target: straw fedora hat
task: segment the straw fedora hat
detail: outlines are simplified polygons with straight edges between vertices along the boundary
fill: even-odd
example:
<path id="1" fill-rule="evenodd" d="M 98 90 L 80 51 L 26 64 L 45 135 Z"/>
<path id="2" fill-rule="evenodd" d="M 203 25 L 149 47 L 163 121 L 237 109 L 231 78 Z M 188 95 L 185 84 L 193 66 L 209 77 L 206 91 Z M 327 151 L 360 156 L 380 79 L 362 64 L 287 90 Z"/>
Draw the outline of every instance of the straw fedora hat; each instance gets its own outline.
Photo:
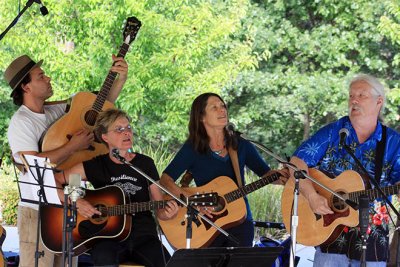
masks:
<path id="1" fill-rule="evenodd" d="M 13 90 L 10 96 L 12 97 L 14 93 L 16 88 L 20 83 L 29 73 L 33 68 L 41 66 L 43 62 L 43 60 L 41 60 L 37 63 L 33 61 L 30 57 L 26 55 L 22 55 L 14 60 L 8 67 L 5 71 L 4 73 L 4 77 L 7 82 Z"/>

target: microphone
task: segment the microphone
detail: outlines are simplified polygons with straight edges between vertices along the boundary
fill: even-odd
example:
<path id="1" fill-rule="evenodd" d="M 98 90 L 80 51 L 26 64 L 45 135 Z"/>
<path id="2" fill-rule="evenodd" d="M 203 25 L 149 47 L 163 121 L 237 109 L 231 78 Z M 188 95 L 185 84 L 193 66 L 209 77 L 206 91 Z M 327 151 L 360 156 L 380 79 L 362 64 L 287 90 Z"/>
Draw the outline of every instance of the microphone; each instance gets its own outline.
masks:
<path id="1" fill-rule="evenodd" d="M 369 222 L 369 200 L 368 196 L 364 195 L 360 195 L 359 198 L 359 221 L 360 231 L 362 236 L 365 236 L 366 233 L 368 228 Z"/>
<path id="2" fill-rule="evenodd" d="M 40 6 L 40 11 L 42 15 L 43 16 L 47 15 L 49 13 L 48 10 L 43 4 L 41 0 L 34 0 L 34 2 L 38 3 Z"/>
<path id="3" fill-rule="evenodd" d="M 113 148 L 115 149 L 112 149 L 112 153 L 113 157 L 114 157 L 119 160 L 119 161 L 123 163 L 127 163 L 126 159 L 122 156 L 119 154 L 119 150 L 117 148 Z"/>
<path id="4" fill-rule="evenodd" d="M 70 174 L 69 179 L 69 183 L 68 188 L 69 196 L 72 202 L 76 202 L 78 198 L 82 198 L 85 196 L 85 192 L 83 188 L 81 188 L 81 176 L 78 174 Z"/>
<path id="5" fill-rule="evenodd" d="M 121 158 L 122 158 L 119 153 L 119 150 L 117 148 L 113 148 L 115 149 L 112 149 L 112 153 L 113 157 L 114 157 L 119 160 L 122 161 Z"/>
<path id="6" fill-rule="evenodd" d="M 347 128 L 344 128 L 340 129 L 339 133 L 340 139 L 339 143 L 341 146 L 345 146 L 345 141 L 346 139 L 349 135 L 349 130 Z"/>
<path id="7" fill-rule="evenodd" d="M 238 137 L 242 137 L 243 139 L 247 139 L 243 133 L 239 131 L 235 130 L 235 124 L 234 124 L 230 122 L 225 126 L 225 128 L 226 130 L 230 136 L 236 135 Z"/>

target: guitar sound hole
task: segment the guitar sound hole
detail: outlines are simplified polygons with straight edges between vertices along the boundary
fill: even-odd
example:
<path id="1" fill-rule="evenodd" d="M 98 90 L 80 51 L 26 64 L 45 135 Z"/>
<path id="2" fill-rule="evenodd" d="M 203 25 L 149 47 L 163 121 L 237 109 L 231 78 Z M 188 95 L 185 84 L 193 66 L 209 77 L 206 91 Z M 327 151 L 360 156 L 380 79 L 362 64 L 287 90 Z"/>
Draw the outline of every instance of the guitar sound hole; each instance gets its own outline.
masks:
<path id="1" fill-rule="evenodd" d="M 218 202 L 216 203 L 218 203 L 214 208 L 214 212 L 219 212 L 225 208 L 225 201 L 222 197 L 218 197 Z"/>
<path id="2" fill-rule="evenodd" d="M 341 212 L 347 209 L 348 207 L 346 203 L 342 200 L 335 196 L 333 196 L 332 200 L 332 204 L 333 210 L 337 212 Z M 346 198 L 346 193 L 342 192 L 336 192 L 339 194 L 345 198 Z"/>
<path id="3" fill-rule="evenodd" d="M 97 112 L 93 110 L 90 110 L 86 112 L 84 118 L 86 123 L 90 126 L 94 126 L 94 124 L 95 124 L 98 113 Z"/>
<path id="4" fill-rule="evenodd" d="M 98 214 L 93 215 L 91 219 L 92 223 L 96 224 L 100 224 L 107 220 L 108 215 L 106 211 L 107 211 L 106 206 L 102 204 L 98 204 L 94 206 L 97 210 L 101 211 L 103 213 L 100 215 L 96 215 Z"/>

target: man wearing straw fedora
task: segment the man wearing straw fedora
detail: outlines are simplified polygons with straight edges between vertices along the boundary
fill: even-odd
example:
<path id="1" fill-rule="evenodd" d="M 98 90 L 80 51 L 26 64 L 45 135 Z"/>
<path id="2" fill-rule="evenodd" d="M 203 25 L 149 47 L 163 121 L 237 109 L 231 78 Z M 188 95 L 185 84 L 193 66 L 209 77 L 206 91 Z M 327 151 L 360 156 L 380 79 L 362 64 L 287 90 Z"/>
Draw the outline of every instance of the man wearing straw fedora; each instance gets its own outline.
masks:
<path id="1" fill-rule="evenodd" d="M 66 103 L 58 103 L 50 105 L 45 105 L 45 101 L 53 95 L 53 90 L 50 77 L 45 74 L 41 67 L 43 60 L 36 62 L 26 55 L 22 55 L 14 60 L 4 72 L 4 77 L 6 81 L 10 86 L 12 90 L 10 97 L 12 98 L 15 105 L 20 106 L 11 119 L 8 130 L 8 139 L 15 162 L 21 163 L 19 153 L 49 158 L 51 162 L 57 164 L 66 159 L 76 151 L 87 148 L 93 140 L 93 133 L 83 129 L 73 134 L 70 140 L 65 145 L 52 151 L 40 152 L 39 145 L 39 139 L 50 124 L 65 114 L 66 107 Z M 18 209 L 18 222 L 20 261 L 19 267 L 32 267 L 35 263 L 36 237 L 38 206 L 34 204 L 20 201 Z M 115 101 L 127 79 L 128 66 L 125 60 L 121 57 L 115 57 L 113 54 L 112 58 L 114 62 L 111 71 L 118 73 L 118 79 L 115 80 L 107 99 L 111 102 Z M 39 251 L 45 251 L 44 256 L 39 258 L 39 266 L 47 267 L 55 265 L 54 255 L 45 249 L 43 245 L 39 243 Z M 24 192 L 24 195 L 33 194 L 30 192 Z M 20 173 L 22 176 L 27 174 Z"/>

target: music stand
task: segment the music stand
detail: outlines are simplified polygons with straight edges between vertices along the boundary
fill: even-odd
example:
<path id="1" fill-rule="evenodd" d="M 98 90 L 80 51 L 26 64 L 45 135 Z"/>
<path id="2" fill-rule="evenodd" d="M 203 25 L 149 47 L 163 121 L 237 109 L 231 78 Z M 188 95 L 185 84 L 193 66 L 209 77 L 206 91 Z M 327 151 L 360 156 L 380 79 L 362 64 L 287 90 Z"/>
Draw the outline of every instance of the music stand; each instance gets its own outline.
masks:
<path id="1" fill-rule="evenodd" d="M 213 248 L 191 249 L 182 249 L 175 251 L 175 252 L 170 260 L 167 264 L 167 267 L 212 267 L 221 267 L 260 266 L 267 267 L 272 266 L 284 247 L 229 247 L 227 248 Z"/>
<path id="2" fill-rule="evenodd" d="M 36 243 L 35 262 L 35 266 L 38 266 L 38 261 L 40 257 L 44 255 L 44 251 L 39 252 L 40 224 L 40 209 L 43 204 L 47 205 L 48 204 L 61 205 L 61 203 L 57 193 L 57 189 L 53 173 L 53 168 L 47 168 L 50 164 L 47 160 L 47 158 L 43 158 L 31 155 L 20 154 L 20 158 L 25 167 L 26 172 L 17 179 L 20 197 L 20 201 L 38 205 L 38 215 L 37 224 Z"/>
<path id="3" fill-rule="evenodd" d="M 42 201 L 46 204 L 62 205 L 57 193 L 57 188 L 55 183 L 55 179 L 52 171 L 55 169 L 49 168 L 50 164 L 47 160 L 47 158 L 43 158 L 31 155 L 27 155 L 21 154 L 21 161 L 23 162 L 26 172 L 25 174 L 21 176 L 17 179 L 19 190 L 20 197 L 21 201 L 34 204 L 40 204 L 40 198 L 39 191 L 42 190 L 43 197 Z"/>

